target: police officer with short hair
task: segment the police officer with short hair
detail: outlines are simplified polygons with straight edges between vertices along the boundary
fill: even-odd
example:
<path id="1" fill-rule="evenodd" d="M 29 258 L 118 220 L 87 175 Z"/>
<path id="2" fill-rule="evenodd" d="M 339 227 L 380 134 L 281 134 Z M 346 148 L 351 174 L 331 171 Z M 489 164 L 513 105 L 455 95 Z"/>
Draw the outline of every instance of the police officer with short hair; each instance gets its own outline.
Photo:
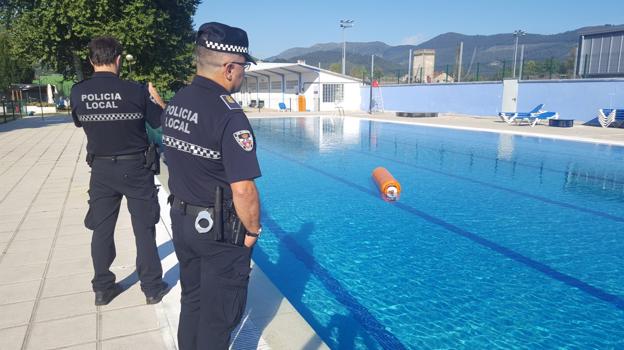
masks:
<path id="1" fill-rule="evenodd" d="M 168 167 L 173 238 L 175 249 L 180 265 L 180 277 L 182 292 L 178 340 L 180 349 L 227 349 L 232 331 L 240 321 L 245 307 L 250 269 L 251 249 L 261 231 L 258 193 L 253 180 L 261 175 L 256 155 L 255 137 L 249 122 L 241 107 L 230 95 L 240 89 L 246 67 L 255 62 L 248 52 L 248 39 L 245 31 L 219 23 L 211 22 L 200 26 L 196 40 L 196 55 L 197 73 L 191 84 L 176 94 L 163 113 L 163 145 Z"/>
<path id="2" fill-rule="evenodd" d="M 89 209 L 85 219 L 85 226 L 92 230 L 91 253 L 95 272 L 92 284 L 95 295 L 95 305 L 106 305 L 122 292 L 123 288 L 115 281 L 116 277 L 109 269 L 116 255 L 114 239 L 114 230 L 120 208 L 122 196 L 126 197 L 136 241 L 137 252 L 136 267 L 147 304 L 158 304 L 167 291 L 167 284 L 162 281 L 162 269 L 155 241 L 155 225 L 158 221 L 160 209 L 157 197 L 158 188 L 154 185 L 155 148 L 148 145 L 145 121 L 155 128 L 160 127 L 160 115 L 165 104 L 151 84 L 147 87 L 136 83 L 122 80 L 118 77 L 121 64 L 122 45 L 113 37 L 97 37 L 88 44 L 90 62 L 94 69 L 93 77 L 74 85 L 71 92 L 72 119 L 77 127 L 83 127 L 87 137 L 87 161 L 91 167 L 89 194 Z"/>

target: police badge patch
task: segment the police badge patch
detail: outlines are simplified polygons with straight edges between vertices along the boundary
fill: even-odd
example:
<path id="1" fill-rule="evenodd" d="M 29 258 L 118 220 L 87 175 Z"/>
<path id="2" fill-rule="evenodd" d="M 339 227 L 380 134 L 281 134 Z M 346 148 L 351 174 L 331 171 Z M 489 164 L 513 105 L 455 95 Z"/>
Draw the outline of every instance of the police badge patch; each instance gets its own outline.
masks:
<path id="1" fill-rule="evenodd" d="M 222 100 L 230 110 L 241 109 L 243 108 L 236 102 L 232 96 L 228 95 L 220 95 L 220 97 Z"/>
<path id="2" fill-rule="evenodd" d="M 240 130 L 234 133 L 233 134 L 234 138 L 237 142 L 245 151 L 249 152 L 253 150 L 254 144 L 253 136 L 249 130 Z"/>

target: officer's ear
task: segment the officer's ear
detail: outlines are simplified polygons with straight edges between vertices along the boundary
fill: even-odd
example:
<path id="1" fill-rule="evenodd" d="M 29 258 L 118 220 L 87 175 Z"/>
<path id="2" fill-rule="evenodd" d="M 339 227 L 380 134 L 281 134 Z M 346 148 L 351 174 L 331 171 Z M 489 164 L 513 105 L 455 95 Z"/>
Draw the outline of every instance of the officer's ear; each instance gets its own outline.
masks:
<path id="1" fill-rule="evenodd" d="M 224 75 L 227 80 L 230 81 L 233 79 L 233 73 L 232 73 L 234 69 L 234 64 L 229 63 L 225 65 L 225 70 Z"/>
<path id="2" fill-rule="evenodd" d="M 115 59 L 115 65 L 117 74 L 119 74 L 121 70 L 122 61 L 121 59 L 121 55 L 117 55 Z"/>

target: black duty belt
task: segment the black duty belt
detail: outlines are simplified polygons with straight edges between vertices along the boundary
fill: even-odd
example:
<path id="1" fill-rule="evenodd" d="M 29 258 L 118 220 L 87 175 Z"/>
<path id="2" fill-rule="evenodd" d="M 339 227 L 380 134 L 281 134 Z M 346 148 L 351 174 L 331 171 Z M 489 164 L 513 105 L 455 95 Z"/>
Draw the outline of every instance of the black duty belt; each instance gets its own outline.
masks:
<path id="1" fill-rule="evenodd" d="M 135 160 L 144 159 L 145 156 L 143 152 L 138 153 L 124 155 L 120 155 L 102 156 L 97 156 L 97 155 L 92 158 L 96 159 L 109 160 L 113 161 L 122 160 Z"/>
<path id="2" fill-rule="evenodd" d="M 172 204 L 171 203 L 172 207 L 176 208 L 182 211 L 185 215 L 189 215 L 196 216 L 202 211 L 206 210 L 212 213 L 213 211 L 213 207 L 205 207 L 192 205 L 179 199 L 174 197 Z"/>

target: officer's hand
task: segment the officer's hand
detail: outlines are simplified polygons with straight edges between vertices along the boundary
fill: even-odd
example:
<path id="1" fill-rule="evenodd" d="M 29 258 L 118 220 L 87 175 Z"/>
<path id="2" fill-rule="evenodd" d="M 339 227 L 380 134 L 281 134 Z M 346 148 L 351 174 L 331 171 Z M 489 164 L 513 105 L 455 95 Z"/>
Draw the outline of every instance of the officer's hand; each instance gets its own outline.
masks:
<path id="1" fill-rule="evenodd" d="M 247 236 L 246 234 L 244 243 L 246 247 L 251 248 L 254 244 L 255 246 L 256 240 L 257 242 L 258 237 Z"/>
<path id="2" fill-rule="evenodd" d="M 148 82 L 148 90 L 155 103 L 157 103 L 160 107 L 164 109 L 165 108 L 165 104 L 163 100 L 156 89 L 151 82 Z"/>

